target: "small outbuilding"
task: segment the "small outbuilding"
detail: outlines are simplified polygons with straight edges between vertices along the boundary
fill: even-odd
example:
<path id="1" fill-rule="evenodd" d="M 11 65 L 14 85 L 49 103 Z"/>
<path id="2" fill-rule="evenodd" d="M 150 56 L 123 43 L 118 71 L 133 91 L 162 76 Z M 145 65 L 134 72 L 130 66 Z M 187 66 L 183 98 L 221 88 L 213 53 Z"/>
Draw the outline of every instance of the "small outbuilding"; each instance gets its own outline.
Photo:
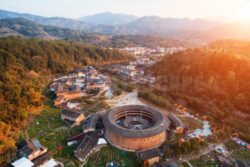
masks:
<path id="1" fill-rule="evenodd" d="M 85 119 L 85 118 L 84 114 L 75 110 L 67 109 L 63 109 L 61 112 L 61 118 L 68 126 L 72 128 L 73 127 L 80 125 Z"/>
<path id="2" fill-rule="evenodd" d="M 154 149 L 145 151 L 136 152 L 136 154 L 137 158 L 144 161 L 144 164 L 146 164 L 150 166 L 152 166 L 159 162 L 161 154 L 161 153 L 159 148 Z"/>

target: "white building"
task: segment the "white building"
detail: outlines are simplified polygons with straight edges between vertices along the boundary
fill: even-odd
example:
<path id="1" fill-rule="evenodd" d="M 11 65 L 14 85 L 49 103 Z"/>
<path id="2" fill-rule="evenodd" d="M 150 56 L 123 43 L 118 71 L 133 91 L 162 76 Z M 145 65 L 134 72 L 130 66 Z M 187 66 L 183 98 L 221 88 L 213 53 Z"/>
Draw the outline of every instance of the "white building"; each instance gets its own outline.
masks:
<path id="1" fill-rule="evenodd" d="M 34 165 L 34 163 L 25 157 L 22 158 L 10 164 L 14 167 L 33 167 Z"/>

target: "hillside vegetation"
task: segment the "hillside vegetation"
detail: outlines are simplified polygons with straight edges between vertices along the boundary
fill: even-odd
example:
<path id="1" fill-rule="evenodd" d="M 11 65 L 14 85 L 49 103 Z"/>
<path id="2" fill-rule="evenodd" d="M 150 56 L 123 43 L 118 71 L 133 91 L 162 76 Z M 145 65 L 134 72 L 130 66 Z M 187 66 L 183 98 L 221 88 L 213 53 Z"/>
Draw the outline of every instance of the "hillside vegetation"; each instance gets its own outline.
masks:
<path id="1" fill-rule="evenodd" d="M 32 38 L 53 39 L 65 39 L 82 41 L 87 40 L 92 37 L 91 35 L 87 35 L 87 34 L 79 30 L 71 30 L 71 29 L 55 27 L 55 26 L 40 25 L 32 21 L 22 18 L 14 18 L 10 19 L 4 19 L 0 20 L 0 37 L 15 36 L 20 36 L 28 38 Z"/>
<path id="2" fill-rule="evenodd" d="M 144 47 L 155 48 L 156 46 L 165 47 L 190 47 L 191 45 L 184 41 L 179 40 L 172 38 L 166 38 L 158 36 L 148 35 L 116 35 L 118 36 L 113 36 L 108 40 L 104 42 L 101 43 L 102 45 L 107 46 L 111 46 L 116 48 L 133 47 L 140 46 Z"/>
<path id="3" fill-rule="evenodd" d="M 19 132 L 27 127 L 28 121 L 29 113 L 37 110 L 42 109 L 44 101 L 44 88 L 54 74 L 64 74 L 69 72 L 75 67 L 79 67 L 85 65 L 100 65 L 121 62 L 125 62 L 132 58 L 131 56 L 120 53 L 118 51 L 114 50 L 101 49 L 96 47 L 90 46 L 75 42 L 53 41 L 49 41 L 33 39 L 26 39 L 9 37 L 7 38 L 0 38 L 0 116 L 0 166 L 7 161 L 9 161 L 9 157 L 7 153 L 9 153 L 15 149 L 15 141 L 18 137 Z"/>
<path id="4" fill-rule="evenodd" d="M 184 99 L 188 105 L 201 115 L 208 116 L 220 125 L 225 124 L 228 129 L 228 135 L 233 131 L 237 131 L 243 139 L 250 141 L 250 90 L 250 77 L 249 73 L 250 69 L 250 42 L 242 41 L 235 41 L 229 40 L 227 41 L 217 41 L 204 48 L 188 50 L 167 56 L 161 61 L 153 66 L 151 69 L 157 78 L 157 87 L 159 92 L 171 97 L 175 100 Z"/>

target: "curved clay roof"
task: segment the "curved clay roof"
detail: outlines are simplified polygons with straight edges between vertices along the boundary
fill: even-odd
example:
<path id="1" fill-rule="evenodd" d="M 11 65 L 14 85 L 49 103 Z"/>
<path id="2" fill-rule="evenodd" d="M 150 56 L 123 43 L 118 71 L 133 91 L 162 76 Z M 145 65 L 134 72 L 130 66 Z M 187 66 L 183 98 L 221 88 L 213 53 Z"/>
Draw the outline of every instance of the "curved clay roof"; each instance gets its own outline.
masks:
<path id="1" fill-rule="evenodd" d="M 126 106 L 116 107 L 107 112 L 103 117 L 103 123 L 106 129 L 106 130 L 113 131 L 111 132 L 118 134 L 116 135 L 132 138 L 141 138 L 150 137 L 159 134 L 164 131 L 166 131 L 169 126 L 170 122 L 168 118 L 164 116 L 161 112 L 154 108 L 149 106 L 141 105 L 128 105 Z M 154 125 L 151 127 L 146 129 L 138 130 L 134 130 L 125 128 L 118 125 L 117 126 L 116 119 L 116 115 L 124 111 L 130 111 L 128 110 L 132 110 L 134 111 L 138 110 L 138 115 L 140 115 L 140 111 L 148 112 L 153 116 L 156 121 Z"/>

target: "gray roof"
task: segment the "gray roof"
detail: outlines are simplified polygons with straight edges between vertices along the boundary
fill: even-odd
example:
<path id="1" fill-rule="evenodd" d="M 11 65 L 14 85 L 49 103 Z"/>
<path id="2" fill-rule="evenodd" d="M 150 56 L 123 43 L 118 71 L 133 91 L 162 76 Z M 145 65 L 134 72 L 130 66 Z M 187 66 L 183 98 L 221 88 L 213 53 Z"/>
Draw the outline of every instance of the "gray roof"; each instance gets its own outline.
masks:
<path id="1" fill-rule="evenodd" d="M 140 138 L 153 136 L 158 134 L 166 130 L 169 126 L 170 122 L 161 112 L 154 108 L 149 106 L 139 105 L 128 105 L 126 106 L 116 107 L 107 112 L 103 117 L 103 123 L 106 129 L 111 131 L 121 136 L 133 138 Z M 116 124 L 116 115 L 124 111 L 130 111 L 128 110 L 133 110 L 144 111 L 149 113 L 154 116 L 155 123 L 152 127 L 145 129 L 140 130 L 136 130 L 124 128 Z"/>
<path id="2" fill-rule="evenodd" d="M 23 157 L 28 157 L 33 151 L 32 147 L 31 149 L 28 145 L 24 146 L 20 151 L 20 155 Z"/>
<path id="3" fill-rule="evenodd" d="M 149 150 L 140 152 L 136 152 L 136 156 L 140 159 L 143 160 L 147 160 L 152 158 L 157 157 L 161 155 L 161 153 L 159 149 L 160 148 L 156 148 L 156 149 Z"/>
<path id="4" fill-rule="evenodd" d="M 174 123 L 175 126 L 178 127 L 184 127 L 184 125 L 182 121 L 177 117 L 175 117 L 177 116 L 172 113 L 169 113 L 168 116 L 169 120 Z"/>
<path id="5" fill-rule="evenodd" d="M 86 118 L 88 119 L 84 122 L 83 129 L 84 132 L 95 131 L 96 127 L 97 124 L 101 117 L 101 116 L 97 114 L 93 114 L 95 115 L 91 115 L 90 117 Z"/>
<path id="6" fill-rule="evenodd" d="M 39 141 L 38 139 L 34 139 L 32 142 L 35 147 L 40 149 L 41 148 L 43 147 Z"/>
<path id="7" fill-rule="evenodd" d="M 97 132 L 92 132 L 85 134 L 83 138 L 83 139 L 80 144 L 74 152 L 75 155 L 79 160 L 84 159 L 85 159 L 91 150 L 97 145 L 99 137 Z"/>
<path id="8" fill-rule="evenodd" d="M 240 167 L 249 167 L 250 165 L 250 161 L 244 161 L 236 159 L 237 165 Z"/>
<path id="9" fill-rule="evenodd" d="M 79 112 L 74 110 L 67 109 L 63 109 L 61 112 L 61 114 L 75 119 L 79 117 L 82 113 Z"/>
<path id="10" fill-rule="evenodd" d="M 45 147 L 43 146 L 42 146 L 38 139 L 34 138 L 35 139 L 27 140 L 26 141 L 26 145 L 21 148 L 19 153 L 21 153 L 19 154 L 23 157 L 26 157 L 30 155 L 31 153 L 32 155 L 32 152 L 39 149 L 43 149 Z"/>
<path id="11" fill-rule="evenodd" d="M 34 166 L 39 166 L 44 164 L 50 160 L 51 158 L 49 154 L 47 153 L 44 154 L 38 157 L 31 161 L 36 165 Z"/>

